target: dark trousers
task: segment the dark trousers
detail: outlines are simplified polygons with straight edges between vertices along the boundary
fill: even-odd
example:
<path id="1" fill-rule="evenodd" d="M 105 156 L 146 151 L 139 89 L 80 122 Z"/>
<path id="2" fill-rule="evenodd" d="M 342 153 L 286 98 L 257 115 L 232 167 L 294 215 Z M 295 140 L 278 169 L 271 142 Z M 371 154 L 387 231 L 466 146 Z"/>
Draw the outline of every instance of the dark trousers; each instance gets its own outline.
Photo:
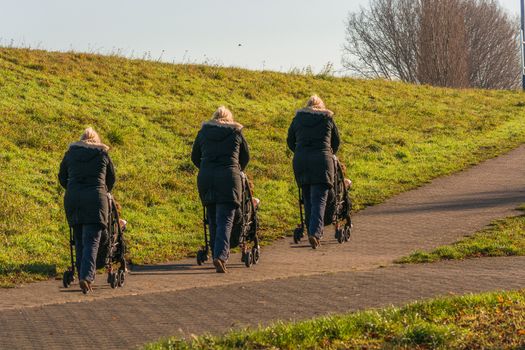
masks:
<path id="1" fill-rule="evenodd" d="M 320 239 L 322 235 L 324 226 L 324 215 L 326 207 L 329 190 L 329 186 L 326 184 L 315 184 L 313 185 L 303 185 L 302 188 L 304 202 L 307 231 L 309 236 L 314 236 Z"/>
<path id="2" fill-rule="evenodd" d="M 79 277 L 79 280 L 86 280 L 90 282 L 94 282 L 96 271 L 96 262 L 97 254 L 103 229 L 103 226 L 99 224 L 85 224 L 73 226 L 76 256 L 76 265 Z"/>
<path id="3" fill-rule="evenodd" d="M 230 238 L 235 216 L 235 207 L 233 203 L 217 203 L 215 204 L 211 204 L 207 206 L 207 212 L 210 234 L 210 245 L 213 259 L 218 258 L 224 261 L 228 260 L 230 247 Z"/>

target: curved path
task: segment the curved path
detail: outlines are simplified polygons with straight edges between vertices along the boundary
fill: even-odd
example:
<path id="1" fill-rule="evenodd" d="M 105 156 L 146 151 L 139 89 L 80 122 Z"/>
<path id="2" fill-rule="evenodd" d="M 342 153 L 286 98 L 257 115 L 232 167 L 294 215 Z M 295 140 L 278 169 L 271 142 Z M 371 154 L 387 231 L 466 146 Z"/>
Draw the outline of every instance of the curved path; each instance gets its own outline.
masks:
<path id="1" fill-rule="evenodd" d="M 341 312 L 400 303 L 439 295 L 525 287 L 525 258 L 478 259 L 461 262 L 447 262 L 428 265 L 394 266 L 392 261 L 417 249 L 428 249 L 451 242 L 482 228 L 495 219 L 520 214 L 514 209 L 525 201 L 525 145 L 509 153 L 454 175 L 438 179 L 423 187 L 397 196 L 380 205 L 365 210 L 354 216 L 354 232 L 350 244 L 339 245 L 332 239 L 327 239 L 319 250 L 313 251 L 305 244 L 295 246 L 287 238 L 263 249 L 260 264 L 249 269 L 242 267 L 238 254 L 231 257 L 230 274 L 219 275 L 209 266 L 197 267 L 192 258 L 166 265 L 135 267 L 124 289 L 112 290 L 105 286 L 98 287 L 93 295 L 84 296 L 76 289 L 61 289 L 59 281 L 47 281 L 13 289 L 0 290 L 0 348 L 77 348 L 88 347 L 129 348 L 169 335 L 185 335 L 210 331 L 218 332 L 243 325 L 255 325 L 281 319 L 301 319 L 332 312 Z M 80 329 L 92 329 L 89 341 Z"/>

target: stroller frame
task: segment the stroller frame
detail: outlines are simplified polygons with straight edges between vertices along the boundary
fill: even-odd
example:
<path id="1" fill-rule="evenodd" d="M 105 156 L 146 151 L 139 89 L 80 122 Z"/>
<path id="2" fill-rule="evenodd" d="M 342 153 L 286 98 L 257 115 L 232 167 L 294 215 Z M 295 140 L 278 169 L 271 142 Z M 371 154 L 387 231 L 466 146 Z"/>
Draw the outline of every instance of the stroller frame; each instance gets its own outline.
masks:
<path id="1" fill-rule="evenodd" d="M 242 187 L 241 202 L 241 214 L 239 244 L 241 251 L 241 261 L 248 267 L 259 262 L 260 256 L 260 250 L 259 239 L 257 232 L 259 223 L 258 222 L 257 211 L 253 201 L 253 197 L 249 185 L 248 178 L 244 172 L 241 172 Z M 207 208 L 203 204 L 203 219 L 204 245 L 197 252 L 196 260 L 198 265 L 201 265 L 209 259 L 210 248 L 210 240 L 208 234 L 208 228 L 209 222 L 207 216 Z M 249 217 L 251 212 L 254 217 Z"/>
<path id="2" fill-rule="evenodd" d="M 335 206 L 333 214 L 329 223 L 325 222 L 325 226 L 332 224 L 335 228 L 335 239 L 341 244 L 349 241 L 351 235 L 352 225 L 350 213 L 351 207 L 347 208 L 347 215 L 343 217 L 341 215 L 344 210 L 344 206 L 348 205 L 344 200 L 350 196 L 344 182 L 344 171 L 336 155 L 333 155 L 333 160 L 335 172 L 333 182 L 333 186 L 335 201 Z M 293 235 L 294 244 L 298 244 L 304 236 L 304 233 L 306 229 L 305 214 L 303 210 L 304 203 L 304 199 L 301 186 L 298 184 L 298 202 L 300 217 L 300 224 L 295 229 Z M 346 221 L 344 225 L 340 225 L 343 220 Z"/>
<path id="3" fill-rule="evenodd" d="M 109 214 L 109 222 L 107 226 L 108 238 L 108 250 L 105 259 L 105 267 L 107 274 L 107 282 L 112 288 L 123 287 L 125 283 L 127 267 L 127 263 L 125 258 L 126 246 L 119 220 L 119 216 L 115 202 L 112 195 L 108 192 Z M 75 261 L 76 253 L 74 248 L 75 242 L 73 232 L 73 228 L 69 226 L 70 260 L 70 265 L 67 270 L 63 273 L 63 286 L 68 289 L 75 279 L 75 272 L 76 268 Z M 119 264 L 118 268 L 114 268 L 114 264 Z"/>

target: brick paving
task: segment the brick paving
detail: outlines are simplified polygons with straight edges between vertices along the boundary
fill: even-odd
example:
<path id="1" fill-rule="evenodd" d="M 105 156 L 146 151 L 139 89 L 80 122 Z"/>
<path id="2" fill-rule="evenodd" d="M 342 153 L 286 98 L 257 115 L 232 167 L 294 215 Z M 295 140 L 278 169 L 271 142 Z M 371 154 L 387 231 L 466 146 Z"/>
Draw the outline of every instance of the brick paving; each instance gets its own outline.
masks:
<path id="1" fill-rule="evenodd" d="M 59 304 L 1 311 L 0 330 L 2 334 L 0 349 L 48 349 L 91 348 L 130 349 L 168 335 L 185 336 L 207 332 L 216 333 L 246 326 L 264 325 L 279 320 L 300 320 L 317 316 L 391 305 L 400 305 L 410 301 L 433 297 L 507 289 L 525 288 L 525 258 L 494 258 L 409 266 L 405 267 L 395 266 L 370 270 L 294 277 L 249 283 L 238 283 L 212 287 L 198 287 L 172 292 L 149 293 L 138 296 L 131 295 L 88 302 Z M 89 329 L 89 342 L 83 342 L 86 336 L 80 329 Z"/>
<path id="2" fill-rule="evenodd" d="M 99 347 L 129 349 L 164 336 L 208 332 L 223 332 L 231 328 L 268 323 L 277 320 L 304 319 L 319 315 L 403 303 L 433 296 L 525 287 L 525 259 L 517 257 L 473 260 L 401 267 L 392 264 L 393 260 L 416 249 L 427 249 L 451 242 L 482 228 L 495 219 L 519 214 L 514 208 L 525 202 L 525 145 L 512 152 L 454 175 L 438 179 L 420 188 L 397 196 L 380 205 L 366 209 L 354 217 L 355 230 L 350 243 L 339 246 L 333 239 L 327 239 L 319 250 L 313 251 L 304 244 L 295 247 L 287 238 L 263 249 L 261 263 L 249 269 L 242 267 L 237 256 L 231 256 L 231 273 L 218 276 L 210 266 L 199 267 L 190 259 L 163 265 L 135 267 L 124 289 L 112 290 L 101 283 L 92 295 L 85 297 L 75 289 L 63 290 L 59 281 L 48 281 L 0 291 L 0 349 L 55 349 Z M 79 329 L 90 329 L 90 343 Z"/>

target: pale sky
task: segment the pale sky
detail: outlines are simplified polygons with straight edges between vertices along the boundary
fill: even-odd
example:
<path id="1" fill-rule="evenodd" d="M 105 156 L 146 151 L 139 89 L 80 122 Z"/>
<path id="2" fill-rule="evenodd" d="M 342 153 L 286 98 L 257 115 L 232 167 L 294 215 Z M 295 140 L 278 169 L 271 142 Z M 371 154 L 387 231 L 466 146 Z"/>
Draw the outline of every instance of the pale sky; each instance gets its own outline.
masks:
<path id="1" fill-rule="evenodd" d="M 142 57 L 145 52 L 150 52 L 152 58 L 172 62 L 205 62 L 255 69 L 267 69 L 287 71 L 295 67 L 303 68 L 309 65 L 318 70 L 329 61 L 340 67 L 341 47 L 344 41 L 344 21 L 348 13 L 368 4 L 368 0 L 185 0 L 0 0 L 0 43 L 5 46 L 12 41 L 18 46 L 28 46 L 51 50 L 65 51 L 71 49 L 84 52 L 97 52 L 106 54 L 119 49 L 127 56 Z M 519 14 L 520 0 L 500 0 L 511 13 Z"/>

